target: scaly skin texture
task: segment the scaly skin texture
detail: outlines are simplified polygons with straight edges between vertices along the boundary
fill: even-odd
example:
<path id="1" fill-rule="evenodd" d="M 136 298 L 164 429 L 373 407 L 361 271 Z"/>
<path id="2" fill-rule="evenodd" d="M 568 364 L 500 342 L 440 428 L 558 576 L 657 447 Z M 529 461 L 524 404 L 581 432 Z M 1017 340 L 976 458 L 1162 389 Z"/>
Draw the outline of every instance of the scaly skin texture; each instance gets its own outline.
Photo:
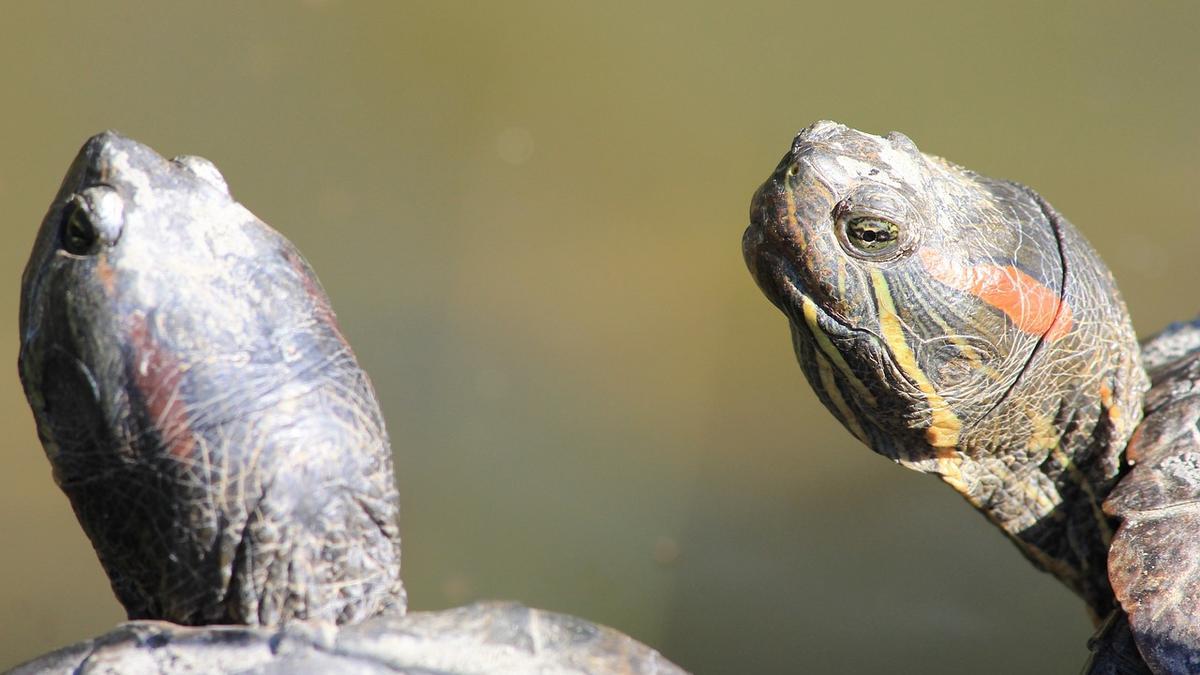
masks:
<path id="1" fill-rule="evenodd" d="M 371 385 L 343 337 L 317 278 L 293 246 L 233 199 L 214 165 L 194 156 L 166 160 L 147 147 L 110 132 L 89 139 L 70 168 L 40 230 L 22 281 L 20 374 L 55 480 L 68 497 L 130 619 L 162 619 L 184 624 L 233 623 L 275 625 L 299 618 L 354 623 L 387 610 L 403 612 L 397 496 L 386 429 Z"/>
<path id="2" fill-rule="evenodd" d="M 1121 476 L 1125 444 L 1141 419 L 1143 396 L 1148 386 L 1131 323 L 1109 272 L 1080 234 L 1040 196 L 1023 186 L 982 176 L 920 151 L 902 134 L 875 137 L 831 122 L 819 122 L 801 132 L 775 171 L 754 197 L 743 245 L 746 260 L 762 291 L 789 317 L 798 361 L 821 400 L 852 433 L 877 452 L 909 468 L 938 475 L 1005 532 L 1029 558 L 1080 594 L 1098 621 L 1117 607 L 1105 564 L 1119 514 L 1102 510 L 1103 501 Z"/>

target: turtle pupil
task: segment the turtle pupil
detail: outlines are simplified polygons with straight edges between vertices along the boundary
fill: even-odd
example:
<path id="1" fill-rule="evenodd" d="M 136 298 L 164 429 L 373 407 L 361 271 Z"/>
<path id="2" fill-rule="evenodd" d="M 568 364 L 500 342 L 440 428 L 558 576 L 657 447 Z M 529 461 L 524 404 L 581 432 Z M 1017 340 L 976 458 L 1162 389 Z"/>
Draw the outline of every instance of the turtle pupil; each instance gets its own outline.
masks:
<path id="1" fill-rule="evenodd" d="M 875 255 L 889 251 L 894 247 L 899 238 L 899 227 L 894 223 L 879 218 L 869 217 L 859 217 L 845 221 L 845 236 L 850 245 L 859 252 Z"/>

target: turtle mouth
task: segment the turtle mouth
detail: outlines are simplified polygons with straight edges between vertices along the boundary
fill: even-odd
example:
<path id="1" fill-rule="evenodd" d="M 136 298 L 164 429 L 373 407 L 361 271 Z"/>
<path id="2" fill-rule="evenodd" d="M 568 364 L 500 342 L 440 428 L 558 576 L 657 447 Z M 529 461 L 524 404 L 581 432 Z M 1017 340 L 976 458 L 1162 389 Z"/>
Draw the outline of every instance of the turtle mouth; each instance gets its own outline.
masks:
<path id="1" fill-rule="evenodd" d="M 768 296 L 796 325 L 804 325 L 808 323 L 803 315 L 805 305 L 813 307 L 819 328 L 831 337 L 850 338 L 857 336 L 870 336 L 879 341 L 879 336 L 872 331 L 853 325 L 848 319 L 819 302 L 816 295 L 805 284 L 795 265 L 786 255 L 782 255 L 762 245 L 754 253 L 755 259 L 752 268 L 762 287 L 768 291 Z M 747 231 L 748 238 L 756 225 L 752 223 Z"/>
<path id="2" fill-rule="evenodd" d="M 845 364 L 869 364 L 863 369 L 869 381 L 880 378 L 889 383 L 887 390 L 908 393 L 900 398 L 921 399 L 920 386 L 904 371 L 887 342 L 877 330 L 857 324 L 819 300 L 821 296 L 807 286 L 797 264 L 783 252 L 760 238 L 753 250 L 755 261 L 752 267 L 760 285 L 775 305 L 787 316 L 795 331 L 802 334 L 814 352 L 814 358 L 836 358 L 828 353 L 832 348 Z M 873 438 L 870 444 L 877 452 L 893 458 L 905 456 L 904 449 L 888 440 Z M 876 404 L 862 399 L 858 404 L 872 410 Z M 747 233 L 747 241 L 756 236 L 753 223 Z M 857 376 L 862 382 L 863 372 L 857 372 Z M 873 302 L 868 299 L 866 303 L 873 307 Z"/>

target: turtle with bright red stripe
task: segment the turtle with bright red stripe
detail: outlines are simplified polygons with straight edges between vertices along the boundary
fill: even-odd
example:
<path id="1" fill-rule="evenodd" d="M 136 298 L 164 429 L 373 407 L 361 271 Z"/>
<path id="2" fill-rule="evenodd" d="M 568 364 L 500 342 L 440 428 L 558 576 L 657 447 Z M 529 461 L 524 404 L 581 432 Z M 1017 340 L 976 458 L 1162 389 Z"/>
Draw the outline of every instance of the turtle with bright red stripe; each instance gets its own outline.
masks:
<path id="1" fill-rule="evenodd" d="M 762 292 L 788 316 L 798 361 L 821 401 L 860 441 L 899 464 L 941 477 L 1002 530 L 1035 565 L 1053 574 L 1082 597 L 1099 627 L 1089 672 L 1198 672 L 1200 666 L 1200 449 L 1200 395 L 1200 323 L 1176 326 L 1140 348 L 1111 274 L 1081 234 L 1041 196 L 1021 184 L 988 178 L 920 150 L 899 132 L 878 137 L 823 120 L 800 132 L 776 169 L 754 196 L 743 244 L 746 261 Z"/>

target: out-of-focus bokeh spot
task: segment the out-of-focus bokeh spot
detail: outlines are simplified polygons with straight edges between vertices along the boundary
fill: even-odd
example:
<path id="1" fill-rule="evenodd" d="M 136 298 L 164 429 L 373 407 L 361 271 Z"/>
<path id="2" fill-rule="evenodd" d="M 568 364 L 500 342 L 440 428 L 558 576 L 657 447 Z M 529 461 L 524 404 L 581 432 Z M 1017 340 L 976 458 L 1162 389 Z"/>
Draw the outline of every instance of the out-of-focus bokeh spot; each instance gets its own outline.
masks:
<path id="1" fill-rule="evenodd" d="M 925 149 L 983 172 L 1032 184 L 1081 227 L 1112 266 L 1143 333 L 1195 313 L 1200 235 L 1200 95 L 1199 6 L 1114 3 L 560 3 L 362 3 L 310 1 L 242 3 L 28 3 L 7 5 L 0 26 L 0 202 L 3 206 L 0 353 L 17 356 L 17 288 L 35 229 L 74 152 L 88 135 L 111 126 L 171 154 L 195 153 L 217 162 L 238 199 L 295 241 L 317 269 L 384 404 L 396 450 L 407 580 L 414 609 L 440 608 L 481 598 L 509 598 L 614 625 L 699 673 L 1076 672 L 1091 628 L 1079 601 L 1028 563 L 944 485 L 897 469 L 857 445 L 818 404 L 793 363 L 784 319 L 761 297 L 743 268 L 739 245 L 751 193 L 775 165 L 796 130 L 823 117 L 873 131 L 903 130 Z M 0 442 L 0 668 L 107 629 L 122 618 L 93 553 L 51 478 L 13 369 L 0 382 L 0 416 L 10 430 Z"/>

